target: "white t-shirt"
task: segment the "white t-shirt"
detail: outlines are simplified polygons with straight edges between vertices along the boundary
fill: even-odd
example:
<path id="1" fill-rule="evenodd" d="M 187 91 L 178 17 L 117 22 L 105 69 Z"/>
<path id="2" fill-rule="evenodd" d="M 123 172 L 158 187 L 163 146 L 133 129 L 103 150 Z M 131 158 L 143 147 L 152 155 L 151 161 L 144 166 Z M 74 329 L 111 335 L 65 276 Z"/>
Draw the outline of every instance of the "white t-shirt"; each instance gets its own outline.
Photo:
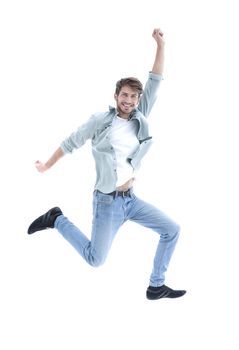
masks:
<path id="1" fill-rule="evenodd" d="M 134 176 L 134 170 L 130 163 L 126 160 L 139 146 L 139 142 L 137 138 L 137 132 L 138 128 L 137 126 L 137 122 L 133 120 L 124 119 L 118 116 L 117 117 L 113 120 L 112 127 L 110 133 L 110 137 L 111 143 L 115 151 L 117 163 L 117 180 L 116 187 L 120 186 L 124 184 Z"/>

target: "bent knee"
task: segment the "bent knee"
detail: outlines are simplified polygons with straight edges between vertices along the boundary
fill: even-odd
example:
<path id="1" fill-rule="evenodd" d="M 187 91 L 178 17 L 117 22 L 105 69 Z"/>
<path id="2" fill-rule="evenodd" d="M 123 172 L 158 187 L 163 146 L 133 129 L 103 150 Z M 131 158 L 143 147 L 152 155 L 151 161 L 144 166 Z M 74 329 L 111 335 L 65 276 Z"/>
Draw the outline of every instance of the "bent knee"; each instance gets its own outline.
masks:
<path id="1" fill-rule="evenodd" d="M 176 223 L 175 222 L 171 230 L 171 237 L 176 238 L 179 236 L 180 232 L 180 226 Z"/>
<path id="2" fill-rule="evenodd" d="M 177 241 L 179 237 L 180 233 L 180 227 L 179 225 L 175 223 L 174 229 L 173 229 L 171 234 L 171 238 L 173 241 Z"/>
<path id="3" fill-rule="evenodd" d="M 179 236 L 180 232 L 180 226 L 176 223 L 174 221 L 173 225 L 172 222 L 162 233 L 161 231 L 161 236 L 162 240 L 167 241 L 177 240 Z"/>
<path id="4" fill-rule="evenodd" d="M 175 225 L 175 231 L 178 236 L 180 233 L 181 228 L 180 225 L 176 224 Z"/>
<path id="5" fill-rule="evenodd" d="M 93 267 L 99 267 L 103 265 L 105 261 L 105 259 L 101 257 L 92 256 L 89 262 L 89 264 Z"/>

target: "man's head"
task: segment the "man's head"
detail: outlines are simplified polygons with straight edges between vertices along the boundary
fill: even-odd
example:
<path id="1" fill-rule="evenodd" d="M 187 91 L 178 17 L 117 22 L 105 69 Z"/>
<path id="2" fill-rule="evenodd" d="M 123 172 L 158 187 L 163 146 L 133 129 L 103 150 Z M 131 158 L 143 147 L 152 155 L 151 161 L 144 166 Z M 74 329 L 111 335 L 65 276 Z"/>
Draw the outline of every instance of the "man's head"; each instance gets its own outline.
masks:
<path id="1" fill-rule="evenodd" d="M 140 97 L 143 91 L 143 87 L 141 82 L 138 79 L 131 77 L 127 78 L 124 78 L 120 80 L 116 83 L 116 87 L 114 96 L 116 101 L 118 112 L 119 110 L 119 115 L 123 118 L 128 118 L 133 109 L 137 107 L 139 102 Z"/>

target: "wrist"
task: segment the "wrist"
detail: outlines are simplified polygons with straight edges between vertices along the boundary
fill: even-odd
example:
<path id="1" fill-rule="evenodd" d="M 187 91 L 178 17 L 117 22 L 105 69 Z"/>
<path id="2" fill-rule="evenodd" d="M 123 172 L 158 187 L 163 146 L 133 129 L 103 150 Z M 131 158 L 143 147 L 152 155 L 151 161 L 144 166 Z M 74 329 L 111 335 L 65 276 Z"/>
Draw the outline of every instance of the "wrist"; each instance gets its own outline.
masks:
<path id="1" fill-rule="evenodd" d="M 47 170 L 51 167 L 51 164 L 48 162 L 47 161 L 44 165 L 44 169 Z"/>
<path id="2" fill-rule="evenodd" d="M 165 44 L 165 42 L 157 42 L 157 49 L 160 50 L 164 50 Z"/>

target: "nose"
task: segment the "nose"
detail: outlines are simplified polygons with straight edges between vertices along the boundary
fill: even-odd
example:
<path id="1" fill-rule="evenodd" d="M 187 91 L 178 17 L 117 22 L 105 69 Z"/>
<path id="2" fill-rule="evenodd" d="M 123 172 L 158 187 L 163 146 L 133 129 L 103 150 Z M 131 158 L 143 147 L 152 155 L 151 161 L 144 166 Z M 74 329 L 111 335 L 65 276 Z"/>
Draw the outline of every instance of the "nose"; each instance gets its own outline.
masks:
<path id="1" fill-rule="evenodd" d="M 130 96 L 126 96 L 128 97 L 125 97 L 125 102 L 130 103 L 131 103 L 132 98 Z"/>

